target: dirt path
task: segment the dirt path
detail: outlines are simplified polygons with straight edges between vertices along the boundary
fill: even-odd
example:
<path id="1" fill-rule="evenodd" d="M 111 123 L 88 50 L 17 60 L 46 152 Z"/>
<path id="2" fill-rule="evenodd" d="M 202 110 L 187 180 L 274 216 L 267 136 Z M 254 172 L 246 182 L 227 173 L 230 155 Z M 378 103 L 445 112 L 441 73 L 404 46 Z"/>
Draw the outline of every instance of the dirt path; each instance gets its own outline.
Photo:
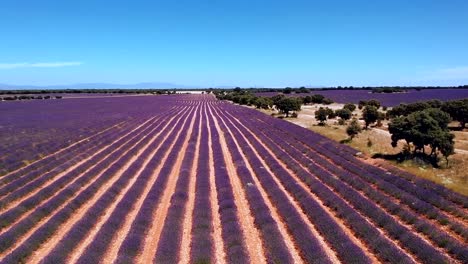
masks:
<path id="1" fill-rule="evenodd" d="M 183 230 L 181 242 L 181 250 L 180 254 L 179 263 L 187 264 L 190 263 L 190 244 L 192 239 L 191 232 L 193 224 L 192 222 L 194 206 L 195 201 L 196 181 L 197 172 L 201 139 L 201 131 L 203 120 L 200 116 L 200 121 L 198 125 L 198 136 L 196 144 L 195 151 L 194 161 L 191 170 L 189 185 L 187 203 L 184 215 Z M 200 115 L 202 115 L 201 112 L 200 110 Z"/>
<path id="2" fill-rule="evenodd" d="M 0 209 L 0 213 L 2 213 L 18 206 L 22 202 L 26 200 L 35 195 L 43 189 L 49 186 L 69 173 L 76 169 L 76 168 L 89 161 L 97 155 L 110 148 L 117 144 L 125 137 L 130 134 L 139 129 L 143 126 L 150 122 L 153 118 L 139 125 L 139 126 L 120 137 L 110 144 L 102 148 L 88 157 L 67 168 L 67 169 L 53 176 L 41 185 L 34 186 L 34 190 L 23 196 L 13 201 L 6 206 L 4 208 Z M 93 168 L 100 162 L 98 161 L 89 167 L 77 177 L 76 177 L 70 182 L 58 189 L 56 193 L 58 193 L 65 188 L 80 178 L 80 177 Z M 117 150 L 113 150 L 110 154 L 106 155 L 107 157 Z M 10 195 L 14 194 L 14 191 L 6 196 L 7 197 Z M 44 201 L 40 204 L 44 203 L 51 198 L 49 198 Z M 100 159 L 102 160 L 106 158 Z"/>
<path id="3" fill-rule="evenodd" d="M 217 113 L 218 116 L 221 121 L 226 127 L 244 161 L 247 168 L 250 172 L 254 181 L 254 185 L 257 187 L 260 192 L 262 197 L 270 212 L 272 217 L 276 223 L 283 239 L 294 262 L 295 263 L 304 263 L 301 258 L 298 251 L 294 245 L 293 239 L 287 231 L 287 228 L 277 210 L 273 204 L 270 200 L 265 190 L 261 184 L 255 173 L 253 168 L 249 161 L 243 152 L 236 138 L 229 127 L 227 125 L 224 119 Z M 243 137 L 247 142 L 248 145 L 259 158 L 261 157 L 255 149 L 247 140 L 244 136 Z M 339 262 L 337 258 L 333 258 L 334 254 L 333 253 L 330 257 L 335 263 Z M 266 169 L 268 167 L 263 161 L 262 164 Z M 217 109 L 213 111 L 218 112 Z M 268 171 L 270 174 L 271 172 L 269 169 Z"/>
<path id="4" fill-rule="evenodd" d="M 266 263 L 265 255 L 263 249 L 263 244 L 259 232 L 255 227 L 253 217 L 250 212 L 247 198 L 242 186 L 242 184 L 236 174 L 236 169 L 233 164 L 233 160 L 223 132 L 220 127 L 217 119 L 214 115 L 210 105 L 209 112 L 213 117 L 215 128 L 218 132 L 221 146 L 226 167 L 233 189 L 234 199 L 238 209 L 238 217 L 244 232 L 245 242 L 248 251 L 252 262 L 255 263 Z"/>
<path id="5" fill-rule="evenodd" d="M 21 172 L 21 171 L 42 161 L 47 158 L 52 156 L 57 155 L 76 145 L 88 140 L 105 132 L 116 127 L 117 127 L 126 122 L 127 121 L 123 121 L 119 123 L 118 123 L 98 132 L 97 133 L 82 139 L 73 143 L 68 146 L 49 154 L 44 156 L 39 159 L 32 162 L 26 166 L 19 168 L 4 175 L 0 177 L 0 179 L 4 179 L 9 176 L 15 173 Z M 0 186 L 4 185 L 3 182 L 0 182 Z M 24 175 L 21 176 L 17 178 L 20 178 L 24 176 Z"/>
<path id="6" fill-rule="evenodd" d="M 153 215 L 153 219 L 151 227 L 146 236 L 142 253 L 137 258 L 136 262 L 141 263 L 151 263 L 155 255 L 158 245 L 159 240 L 166 216 L 170 205 L 170 201 L 175 189 L 179 173 L 185 153 L 183 155 L 179 155 L 169 176 L 168 182 L 160 202 L 158 206 Z M 195 121 L 195 115 L 193 115 L 192 119 L 181 149 L 183 150 L 187 148 L 189 139 L 192 133 Z M 197 112 L 199 107 L 198 106 L 196 112 Z"/>
<path id="7" fill-rule="evenodd" d="M 207 109 L 207 105 L 205 103 L 204 108 L 204 113 L 208 128 L 208 137 L 209 165 L 209 171 L 210 193 L 211 209 L 213 229 L 213 239 L 214 245 L 215 259 L 216 263 L 222 264 L 226 263 L 226 255 L 224 251 L 224 242 L 222 238 L 222 228 L 219 211 L 218 197 L 215 180 L 213 150 L 212 146 L 213 144 L 211 130 L 211 123 L 208 117 Z"/>
<path id="8" fill-rule="evenodd" d="M 123 225 L 118 230 L 108 250 L 100 262 L 104 263 L 112 263 L 118 258 L 118 252 L 128 233 L 135 219 L 151 189 L 159 176 L 161 170 L 165 164 L 171 150 L 174 146 L 182 131 L 178 131 L 176 137 L 162 158 L 158 166 L 155 168 L 151 177 L 147 183 L 141 195 L 136 202 L 131 211 L 127 215 Z M 144 164 L 141 171 L 143 170 L 163 144 L 172 133 L 174 133 L 175 125 L 165 134 L 165 136 L 149 156 L 149 158 Z M 76 252 L 70 260 L 71 264 L 76 262 L 87 247 L 80 247 L 81 249 L 77 250 Z M 86 239 L 86 244 L 90 244 L 99 230 L 98 228 L 95 232 Z M 184 119 L 182 126 L 184 128 L 187 121 L 186 117 L 185 120 L 182 113 L 177 122 Z M 102 219 L 102 226 L 108 219 Z M 190 115 L 191 113 L 186 114 Z"/>
<path id="9" fill-rule="evenodd" d="M 162 130 L 156 134 L 151 140 L 140 149 L 138 150 L 137 154 L 130 159 L 113 177 L 112 179 L 108 181 L 94 194 L 92 198 L 87 201 L 81 208 L 76 211 L 74 215 L 61 225 L 59 230 L 45 243 L 37 250 L 34 253 L 29 260 L 30 263 L 39 263 L 41 259 L 48 255 L 50 252 L 71 229 L 101 197 L 123 174 L 137 159 L 141 158 L 142 153 L 153 143 L 162 132 Z M 107 219 L 115 208 L 120 200 L 124 197 L 125 194 L 137 180 L 138 176 L 134 176 L 123 190 L 118 194 L 113 203 L 108 209 L 107 207 L 105 214 L 100 218 L 100 222 L 96 225 L 101 227 L 104 222 L 102 219 Z M 135 175 L 139 175 L 144 168 L 143 165 Z M 148 163 L 151 156 L 145 158 L 144 164 Z M 146 137 L 142 137 L 135 145 L 142 141 Z M 167 122 L 166 127 L 171 123 Z M 149 133 L 155 132 L 154 130 Z"/>
<path id="10" fill-rule="evenodd" d="M 303 189 L 312 196 L 327 214 L 335 221 L 354 243 L 360 247 L 366 254 L 370 258 L 373 263 L 378 263 L 380 262 L 374 254 L 368 250 L 367 246 L 355 236 L 352 230 L 346 226 L 344 222 L 339 218 L 334 215 L 323 203 L 321 199 L 313 193 L 312 193 L 310 189 L 294 172 L 290 170 L 288 166 L 281 161 L 268 147 L 247 127 L 240 121 L 235 117 L 229 113 L 226 113 L 241 126 L 245 128 L 255 139 L 258 143 L 264 147 L 271 157 L 273 157 Z M 304 219 L 307 224 L 312 232 L 318 238 L 326 252 L 329 253 L 332 258 L 330 259 L 337 258 L 336 253 L 335 253 L 310 221 L 308 217 L 302 210 L 297 202 L 289 193 L 284 187 L 278 179 L 274 177 L 275 181 L 288 196 L 288 197 L 298 211 Z M 261 158 L 262 162 L 266 165 L 265 161 Z"/>
<path id="11" fill-rule="evenodd" d="M 468 150 L 458 149 L 454 149 L 455 153 L 463 154 L 467 155 L 465 154 L 468 154 Z"/>

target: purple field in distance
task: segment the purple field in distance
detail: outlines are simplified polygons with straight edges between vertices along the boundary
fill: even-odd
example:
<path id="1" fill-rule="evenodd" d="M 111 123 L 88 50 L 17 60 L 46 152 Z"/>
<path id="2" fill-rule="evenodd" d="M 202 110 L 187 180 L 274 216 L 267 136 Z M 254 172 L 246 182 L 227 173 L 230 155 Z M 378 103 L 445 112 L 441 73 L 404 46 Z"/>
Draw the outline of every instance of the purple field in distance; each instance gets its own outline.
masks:
<path id="1" fill-rule="evenodd" d="M 419 101 L 425 101 L 435 99 L 443 101 L 455 100 L 468 98 L 468 89 L 430 89 L 417 91 L 413 89 L 403 93 L 373 93 L 369 90 L 323 90 L 311 91 L 309 94 L 305 93 L 299 94 L 291 94 L 286 96 L 302 97 L 314 94 L 320 94 L 338 103 L 353 103 L 357 104 L 360 100 L 368 100 L 375 99 L 381 102 L 383 106 L 393 107 L 401 103 L 411 103 Z M 262 92 L 260 93 L 256 93 L 257 96 L 262 96 L 271 97 L 281 93 L 277 92 Z"/>

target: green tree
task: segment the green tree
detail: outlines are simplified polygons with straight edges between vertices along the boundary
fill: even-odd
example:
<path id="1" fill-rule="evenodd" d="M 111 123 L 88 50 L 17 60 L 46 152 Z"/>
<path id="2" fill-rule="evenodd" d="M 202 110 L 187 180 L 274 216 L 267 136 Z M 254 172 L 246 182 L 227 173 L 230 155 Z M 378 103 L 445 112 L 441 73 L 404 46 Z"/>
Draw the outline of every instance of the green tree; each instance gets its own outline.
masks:
<path id="1" fill-rule="evenodd" d="M 308 104 L 312 103 L 312 97 L 310 96 L 305 96 L 303 99 L 303 103 L 306 104 Z"/>
<path id="2" fill-rule="evenodd" d="M 315 116 L 316 120 L 318 120 L 320 125 L 324 125 L 329 113 L 325 108 L 321 107 L 316 111 L 315 112 Z"/>
<path id="3" fill-rule="evenodd" d="M 345 121 L 350 119 L 352 115 L 351 111 L 349 109 L 345 108 L 341 109 L 339 109 L 335 111 L 335 114 L 343 120 Z"/>
<path id="4" fill-rule="evenodd" d="M 365 122 L 365 128 L 367 129 L 369 125 L 375 122 L 379 119 L 379 113 L 376 107 L 374 106 L 369 106 L 369 105 L 365 107 L 363 111 L 363 118 Z"/>
<path id="5" fill-rule="evenodd" d="M 264 97 L 256 97 L 256 99 L 253 104 L 254 104 L 256 108 L 261 109 L 270 109 L 272 107 L 273 103 L 273 102 L 270 98 Z"/>
<path id="6" fill-rule="evenodd" d="M 435 158 L 437 157 L 437 152 L 441 152 L 448 162 L 448 156 L 453 154 L 453 148 L 454 144 L 453 140 L 454 136 L 450 132 L 448 128 L 448 124 L 450 121 L 450 116 L 439 109 L 431 108 L 425 110 L 412 113 L 407 116 L 401 116 L 393 119 L 389 124 L 389 132 L 391 133 L 392 145 L 395 148 L 399 140 L 405 140 L 407 144 L 407 149 L 411 152 L 410 144 L 414 145 L 414 153 L 420 152 L 424 153 L 424 147 L 428 146 L 432 149 L 429 155 Z"/>
<path id="7" fill-rule="evenodd" d="M 450 101 L 443 104 L 442 106 L 442 110 L 446 112 L 451 116 L 453 120 L 455 120 L 459 122 L 462 129 L 464 128 L 466 123 L 468 123 L 468 99 L 463 100 L 451 101 Z"/>
<path id="8" fill-rule="evenodd" d="M 381 104 L 378 100 L 374 99 L 370 99 L 372 100 L 367 101 L 366 106 L 373 106 L 377 108 L 378 109 L 380 108 Z"/>
<path id="9" fill-rule="evenodd" d="M 299 93 L 309 93 L 310 91 L 310 90 L 303 86 L 301 87 L 297 90 Z"/>
<path id="10" fill-rule="evenodd" d="M 274 106 L 275 105 L 281 100 L 285 98 L 286 98 L 286 96 L 282 94 L 277 94 L 279 95 L 276 95 L 272 97 L 271 98 L 273 102 Z"/>
<path id="11" fill-rule="evenodd" d="M 327 115 L 328 119 L 332 119 L 336 117 L 336 114 L 335 113 L 331 108 L 327 107 L 325 108 Z"/>
<path id="12" fill-rule="evenodd" d="M 283 89 L 283 93 L 285 94 L 289 94 L 292 93 L 293 89 L 289 87 L 287 87 Z"/>
<path id="13" fill-rule="evenodd" d="M 292 111 L 296 112 L 301 110 L 301 100 L 299 100 L 296 98 L 290 98 L 287 97 L 283 98 L 276 103 L 276 107 L 278 110 L 286 115 L 286 117 L 289 117 L 289 113 Z"/>
<path id="14" fill-rule="evenodd" d="M 322 100 L 322 104 L 324 104 L 328 105 L 333 103 L 334 101 L 328 98 L 326 98 Z"/>
<path id="15" fill-rule="evenodd" d="M 362 129 L 360 125 L 356 119 L 353 119 L 346 129 L 346 132 L 350 138 L 351 141 L 357 134 L 359 134 L 362 130 Z"/>
<path id="16" fill-rule="evenodd" d="M 367 101 L 364 100 L 360 100 L 358 103 L 358 109 L 362 109 L 367 105 Z"/>
<path id="17" fill-rule="evenodd" d="M 325 98 L 323 95 L 317 94 L 315 94 L 311 96 L 312 102 L 312 103 L 316 103 L 318 104 L 322 103 Z"/>
<path id="18" fill-rule="evenodd" d="M 351 112 L 353 112 L 356 108 L 356 106 L 355 105 L 351 103 L 348 103 L 344 105 L 343 108 L 343 109 L 347 109 Z"/>

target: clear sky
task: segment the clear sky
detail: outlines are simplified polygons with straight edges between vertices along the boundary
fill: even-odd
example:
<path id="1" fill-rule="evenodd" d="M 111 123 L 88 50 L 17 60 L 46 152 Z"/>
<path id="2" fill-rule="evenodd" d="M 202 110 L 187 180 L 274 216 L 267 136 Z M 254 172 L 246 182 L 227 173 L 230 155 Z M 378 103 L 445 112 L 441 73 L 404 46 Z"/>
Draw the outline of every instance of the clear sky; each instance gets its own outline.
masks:
<path id="1" fill-rule="evenodd" d="M 257 87 L 364 85 L 451 85 L 468 84 L 468 0 L 330 0 L 324 1 L 303 0 L 169 0 L 165 1 L 117 0 L 1 0 L 0 8 L 0 83 L 43 85 L 97 82 L 123 83 L 164 82 L 205 87 L 227 85 L 232 86 Z"/>

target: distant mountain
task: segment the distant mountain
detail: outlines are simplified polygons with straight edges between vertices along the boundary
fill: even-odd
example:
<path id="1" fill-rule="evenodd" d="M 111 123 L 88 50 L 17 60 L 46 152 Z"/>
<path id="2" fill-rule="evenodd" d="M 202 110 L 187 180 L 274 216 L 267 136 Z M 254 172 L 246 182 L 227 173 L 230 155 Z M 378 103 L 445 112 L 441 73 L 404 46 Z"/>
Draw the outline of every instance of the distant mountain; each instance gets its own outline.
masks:
<path id="1" fill-rule="evenodd" d="M 23 85 L 18 85 L 0 84 L 0 90 L 26 90 L 49 89 L 164 89 L 181 88 L 185 89 L 198 88 L 202 88 L 195 86 L 181 85 L 177 84 L 160 82 L 144 82 L 146 83 L 128 84 L 123 84 L 101 83 L 82 83 L 67 85 L 53 85 L 45 86 Z"/>

